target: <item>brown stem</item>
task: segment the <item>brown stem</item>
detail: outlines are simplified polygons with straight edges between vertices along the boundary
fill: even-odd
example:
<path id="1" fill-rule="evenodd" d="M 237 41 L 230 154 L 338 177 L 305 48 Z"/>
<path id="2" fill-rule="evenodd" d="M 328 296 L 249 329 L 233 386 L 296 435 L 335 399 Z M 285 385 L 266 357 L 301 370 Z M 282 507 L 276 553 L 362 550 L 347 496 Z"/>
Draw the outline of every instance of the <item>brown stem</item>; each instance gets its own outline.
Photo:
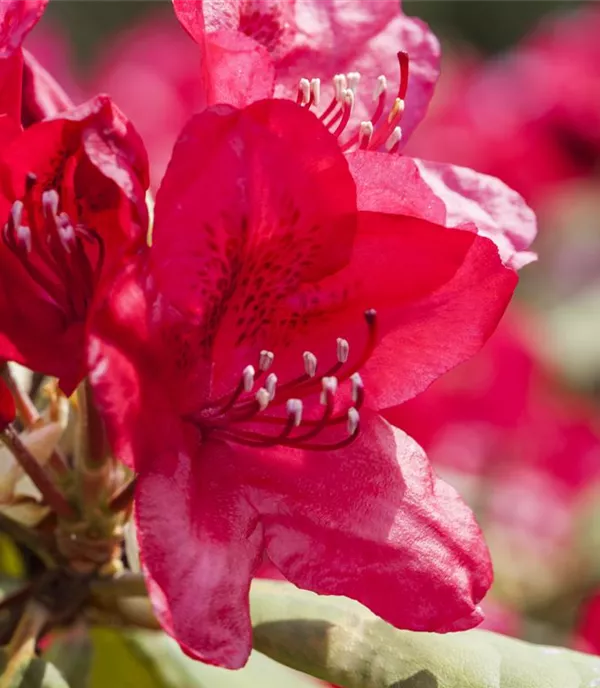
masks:
<path id="1" fill-rule="evenodd" d="M 129 509 L 133 503 L 137 480 L 137 476 L 134 476 L 113 495 L 109 503 L 109 508 L 114 514 Z"/>
<path id="2" fill-rule="evenodd" d="M 79 434 L 77 452 L 77 462 L 84 466 L 97 472 L 110 461 L 111 457 L 106 436 L 104 424 L 94 403 L 92 392 L 88 381 L 84 380 L 78 388 L 79 424 Z"/>
<path id="3" fill-rule="evenodd" d="M 58 515 L 67 518 L 75 518 L 77 514 L 71 505 L 55 485 L 43 466 L 36 460 L 21 441 L 16 431 L 10 425 L 0 437 L 5 444 L 11 449 L 15 458 L 39 490 L 47 503 Z"/>
<path id="4" fill-rule="evenodd" d="M 90 590 L 92 594 L 104 600 L 125 597 L 147 597 L 148 593 L 144 578 L 141 574 L 127 573 L 120 574 L 120 576 L 104 580 L 95 580 L 90 583 Z"/>
<path id="5" fill-rule="evenodd" d="M 1 374 L 14 399 L 18 415 L 23 423 L 24 427 L 29 429 L 35 427 L 41 422 L 41 418 L 33 402 L 27 393 L 22 390 L 12 374 L 9 366 L 5 364 L 2 369 Z"/>

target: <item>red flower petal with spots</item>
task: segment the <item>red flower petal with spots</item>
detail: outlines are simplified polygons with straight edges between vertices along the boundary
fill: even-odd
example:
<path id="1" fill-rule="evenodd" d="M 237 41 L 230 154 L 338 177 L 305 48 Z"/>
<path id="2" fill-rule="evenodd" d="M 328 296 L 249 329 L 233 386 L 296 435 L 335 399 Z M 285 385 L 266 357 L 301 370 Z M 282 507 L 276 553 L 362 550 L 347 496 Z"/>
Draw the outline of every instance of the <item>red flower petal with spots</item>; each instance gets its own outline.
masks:
<path id="1" fill-rule="evenodd" d="M 138 473 L 137 518 L 143 559 L 155 608 L 166 630 L 195 658 L 233 668 L 243 665 L 251 648 L 247 597 L 250 581 L 266 554 L 290 581 L 314 591 L 355 597 L 398 627 L 439 631 L 466 628 L 481 620 L 477 605 L 491 581 L 489 559 L 473 517 L 451 489 L 433 476 L 419 447 L 380 418 L 378 408 L 398 396 L 408 396 L 479 347 L 495 326 L 515 287 L 516 273 L 504 266 L 493 243 L 473 232 L 453 230 L 415 215 L 357 212 L 354 182 L 337 141 L 311 113 L 287 100 L 260 101 L 242 110 L 219 105 L 194 118 L 183 131 L 157 197 L 153 244 L 130 262 L 95 313 L 89 358 L 96 399 L 105 417 L 113 448 Z"/>
<path id="2" fill-rule="evenodd" d="M 102 278 L 118 266 L 125 252 L 144 244 L 148 219 L 144 196 L 148 183 L 147 163 L 142 142 L 125 118 L 106 97 L 99 97 L 56 119 L 41 122 L 18 134 L 4 146 L 0 158 L 0 212 L 6 219 L 0 238 L 0 279 L 3 285 L 0 295 L 0 359 L 14 360 L 40 372 L 60 377 L 64 391 L 71 391 L 82 375 L 84 354 L 84 334 L 89 307 Z"/>
<path id="3" fill-rule="evenodd" d="M 15 419 L 16 413 L 15 403 L 11 393 L 4 381 L 0 377 L 0 433 Z"/>

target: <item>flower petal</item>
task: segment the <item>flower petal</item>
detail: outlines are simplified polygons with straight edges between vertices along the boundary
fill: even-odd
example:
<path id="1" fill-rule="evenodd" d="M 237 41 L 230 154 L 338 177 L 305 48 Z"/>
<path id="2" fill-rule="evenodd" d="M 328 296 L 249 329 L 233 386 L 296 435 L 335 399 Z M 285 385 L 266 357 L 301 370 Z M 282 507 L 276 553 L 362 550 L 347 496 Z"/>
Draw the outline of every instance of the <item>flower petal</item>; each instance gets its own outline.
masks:
<path id="1" fill-rule="evenodd" d="M 207 107 L 219 103 L 224 103 L 239 107 L 243 107 L 255 101 L 271 97 L 274 91 L 275 69 L 267 50 L 257 42 L 241 33 L 230 31 L 219 31 L 208 35 L 205 40 L 204 65 L 202 72 Z"/>
<path id="2" fill-rule="evenodd" d="M 357 440 L 344 450 L 311 453 L 286 450 L 256 451 L 238 466 L 238 475 L 249 487 L 250 499 L 260 515 L 269 557 L 288 579 L 299 586 L 323 594 L 345 595 L 361 602 L 377 614 L 397 627 L 415 630 L 444 631 L 476 625 L 482 619 L 477 606 L 492 581 L 491 566 L 484 540 L 471 512 L 452 488 L 435 477 L 423 452 L 415 442 L 371 412 L 361 413 L 361 431 Z"/>
<path id="3" fill-rule="evenodd" d="M 535 254 L 528 250 L 537 233 L 537 227 L 535 215 L 520 195 L 498 179 L 467 168 L 435 162 L 415 160 L 424 180 L 445 203 L 448 211 L 447 224 L 475 223 L 479 234 L 490 237 L 498 246 L 503 260 L 509 265 L 517 269 L 536 259 Z"/>
<path id="4" fill-rule="evenodd" d="M 248 598 L 251 579 L 262 560 L 262 530 L 255 510 L 235 487 L 235 475 L 221 481 L 212 472 L 223 473 L 231 466 L 227 445 L 212 443 L 198 449 L 199 439 L 197 432 L 190 438 L 183 437 L 184 429 L 164 428 L 169 434 L 152 435 L 156 443 L 147 445 L 155 460 L 140 474 L 136 498 L 136 517 L 141 556 L 146 574 L 149 578 L 151 599 L 164 629 L 179 642 L 187 653 L 200 660 L 232 669 L 240 668 L 247 661 L 251 648 L 251 629 Z"/>
<path id="5" fill-rule="evenodd" d="M 408 215 L 420 218 L 444 225 L 446 220 L 446 208 L 444 203 L 424 180 L 416 163 L 412 158 L 371 151 L 359 150 L 347 156 L 352 175 L 357 185 L 357 202 L 359 210 Z"/>
<path id="6" fill-rule="evenodd" d="M 349 259 L 355 219 L 355 188 L 345 160 L 335 140 L 311 113 L 287 101 L 262 101 L 238 112 L 224 107 L 214 108 L 193 119 L 181 136 L 157 197 L 153 238 L 156 258 L 154 266 L 158 286 L 179 310 L 203 321 L 214 344 L 215 364 L 236 368 L 235 361 L 244 357 L 248 341 L 254 352 L 254 341 L 261 330 L 269 337 L 280 325 L 276 317 L 283 308 L 293 321 L 292 308 L 282 303 L 303 283 L 310 284 L 339 269 Z"/>
<path id="7" fill-rule="evenodd" d="M 4 59 L 14 54 L 21 46 L 25 37 L 37 23 L 45 10 L 48 0 L 3 0 L 0 4 L 0 58 Z"/>
<path id="8" fill-rule="evenodd" d="M 71 100 L 56 81 L 28 51 L 24 50 L 23 55 L 24 61 L 23 65 L 21 122 L 25 128 L 46 118 L 52 117 L 74 106 Z"/>

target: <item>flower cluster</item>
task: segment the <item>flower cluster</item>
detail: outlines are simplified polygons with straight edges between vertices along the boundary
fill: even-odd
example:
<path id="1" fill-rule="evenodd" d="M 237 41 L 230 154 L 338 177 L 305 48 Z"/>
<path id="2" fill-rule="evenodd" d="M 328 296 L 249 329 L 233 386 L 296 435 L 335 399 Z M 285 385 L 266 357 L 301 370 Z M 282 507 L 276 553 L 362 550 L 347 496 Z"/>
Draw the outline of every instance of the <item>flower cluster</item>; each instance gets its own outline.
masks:
<path id="1" fill-rule="evenodd" d="M 181 129 L 156 196 L 151 228 L 145 200 L 150 178 L 144 143 L 128 119 L 107 95 L 73 106 L 43 71 L 20 51 L 23 38 L 44 10 L 44 2 L 14 0 L 0 7 L 4 77 L 0 190 L 4 224 L 0 237 L 0 358 L 58 379 L 63 395 L 77 390 L 105 426 L 113 455 L 137 476 L 134 513 L 146 582 L 159 621 L 189 655 L 233 669 L 245 664 L 252 646 L 248 596 L 251 580 L 267 558 L 292 583 L 321 594 L 349 595 L 398 628 L 444 632 L 469 628 L 482 620 L 479 604 L 492 582 L 489 554 L 473 515 L 455 491 L 434 474 L 424 453 L 395 420 L 398 408 L 444 373 L 475 354 L 495 329 L 516 287 L 516 270 L 534 258 L 528 249 L 536 230 L 534 216 L 520 196 L 496 179 L 465 169 L 404 156 L 404 143 L 425 113 L 438 73 L 439 45 L 425 25 L 400 13 L 396 0 L 368 3 L 351 11 L 342 0 L 231 0 L 222 3 L 174 0 L 175 14 L 197 43 L 199 110 Z M 0 419 L 5 427 L 16 414 L 12 396 L 1 386 Z M 20 441 L 9 425 L 7 442 L 19 453 Z"/>

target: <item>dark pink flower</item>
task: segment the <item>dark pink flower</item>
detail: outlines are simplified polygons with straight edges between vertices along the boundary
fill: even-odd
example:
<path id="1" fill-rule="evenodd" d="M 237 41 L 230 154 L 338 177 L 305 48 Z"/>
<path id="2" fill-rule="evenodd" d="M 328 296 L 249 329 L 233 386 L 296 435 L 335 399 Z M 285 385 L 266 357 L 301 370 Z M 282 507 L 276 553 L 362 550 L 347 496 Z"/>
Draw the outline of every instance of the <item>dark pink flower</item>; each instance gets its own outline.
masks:
<path id="1" fill-rule="evenodd" d="M 221 104 L 193 118 L 182 133 L 156 199 L 153 245 L 130 262 L 94 318 L 90 377 L 116 453 L 138 472 L 136 515 L 143 559 L 155 608 L 165 629 L 194 657 L 231 668 L 244 665 L 250 651 L 249 584 L 266 555 L 291 582 L 317 592 L 352 596 L 398 627 L 437 631 L 465 628 L 481 620 L 476 606 L 490 583 L 489 561 L 476 524 L 453 490 L 435 477 L 418 445 L 383 419 L 378 411 L 412 397 L 447 369 L 474 353 L 495 327 L 516 284 L 515 272 L 504 266 L 493 243 L 473 232 L 449 229 L 423 215 L 357 211 L 355 183 L 337 141 L 310 111 L 286 100 L 264 100 L 239 110 Z"/>
<path id="2" fill-rule="evenodd" d="M 5 119 L 0 133 L 4 138 L 0 156 L 0 215 L 6 219 L 0 237 L 0 361 L 13 360 L 37 371 L 60 378 L 63 389 L 68 395 L 84 375 L 85 333 L 91 304 L 104 278 L 119 266 L 127 252 L 145 243 L 148 218 L 144 195 L 148 182 L 147 162 L 142 142 L 125 117 L 105 95 L 94 99 L 53 119 L 37 123 L 23 131 L 11 120 Z"/>

